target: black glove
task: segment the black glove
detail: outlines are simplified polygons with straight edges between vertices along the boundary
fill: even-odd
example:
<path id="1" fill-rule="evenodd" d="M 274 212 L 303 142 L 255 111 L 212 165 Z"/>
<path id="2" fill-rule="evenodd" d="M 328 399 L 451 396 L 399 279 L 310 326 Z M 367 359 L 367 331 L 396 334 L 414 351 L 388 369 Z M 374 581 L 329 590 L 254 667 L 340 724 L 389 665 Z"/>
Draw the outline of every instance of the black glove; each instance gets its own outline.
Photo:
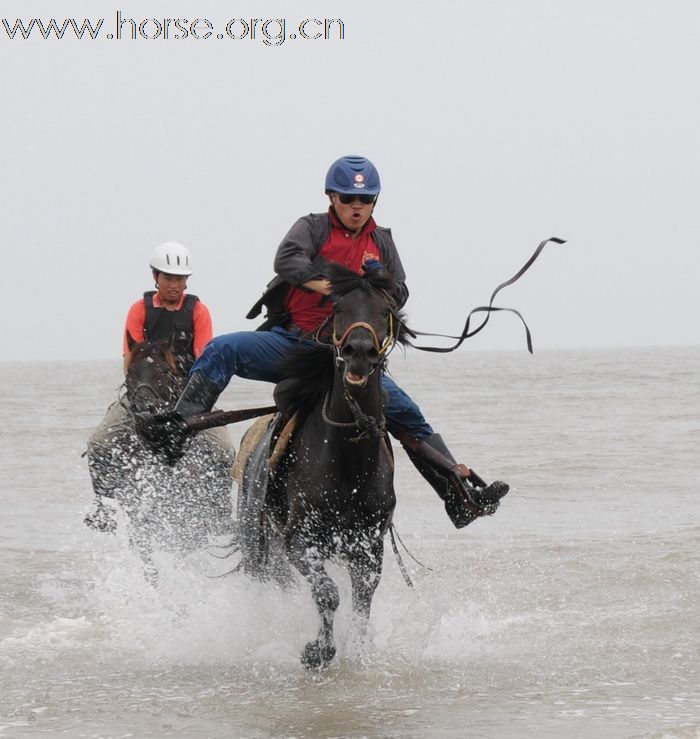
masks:
<path id="1" fill-rule="evenodd" d="M 189 435 L 188 431 L 180 414 L 174 411 L 162 413 L 135 413 L 135 425 L 137 434 L 151 451 L 155 454 L 164 457 L 168 465 L 172 466 L 180 460 L 184 454 L 185 443 Z"/>

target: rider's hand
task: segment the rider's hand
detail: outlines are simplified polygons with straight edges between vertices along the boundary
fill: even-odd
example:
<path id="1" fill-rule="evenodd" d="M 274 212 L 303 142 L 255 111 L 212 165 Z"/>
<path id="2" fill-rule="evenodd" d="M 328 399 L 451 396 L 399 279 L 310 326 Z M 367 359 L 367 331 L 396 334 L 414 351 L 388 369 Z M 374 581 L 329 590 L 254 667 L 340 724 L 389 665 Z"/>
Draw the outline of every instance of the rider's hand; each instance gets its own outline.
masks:
<path id="1" fill-rule="evenodd" d="M 381 270 L 383 265 L 379 260 L 373 259 L 369 259 L 363 263 L 362 268 L 364 274 L 369 274 L 377 272 Z"/>
<path id="2" fill-rule="evenodd" d="M 331 291 L 331 285 L 330 281 L 324 278 L 317 278 L 306 281 L 302 286 L 313 291 L 318 292 L 324 295 L 330 295 Z"/>

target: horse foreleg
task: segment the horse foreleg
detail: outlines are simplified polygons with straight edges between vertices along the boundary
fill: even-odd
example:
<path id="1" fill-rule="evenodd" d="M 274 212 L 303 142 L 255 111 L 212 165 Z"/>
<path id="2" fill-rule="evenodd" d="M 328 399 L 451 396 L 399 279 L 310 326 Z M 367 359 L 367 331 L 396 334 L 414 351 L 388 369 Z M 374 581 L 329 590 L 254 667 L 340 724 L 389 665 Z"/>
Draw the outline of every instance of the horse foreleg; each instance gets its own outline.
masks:
<path id="1" fill-rule="evenodd" d="M 373 541 L 368 548 L 362 548 L 352 553 L 348 558 L 348 567 L 351 580 L 354 622 L 357 644 L 362 652 L 368 649 L 367 637 L 372 599 L 381 577 L 383 558 L 383 543 L 381 539 L 377 541 Z"/>
<path id="2" fill-rule="evenodd" d="M 369 620 L 372 599 L 381 578 L 383 559 L 383 540 L 373 540 L 368 547 L 357 547 L 353 553 L 348 557 L 348 566 L 350 574 L 352 587 L 353 610 L 355 614 Z"/>
<path id="3" fill-rule="evenodd" d="M 336 650 L 333 628 L 334 616 L 339 604 L 339 596 L 337 587 L 324 568 L 322 559 L 316 550 L 308 547 L 299 537 L 293 537 L 287 544 L 287 553 L 292 564 L 311 585 L 312 593 L 321 621 L 321 625 L 316 640 L 308 642 L 302 652 L 301 661 L 305 668 L 319 670 L 328 666 L 335 656 Z"/>
<path id="4" fill-rule="evenodd" d="M 152 586 L 156 588 L 158 581 L 158 571 L 153 558 L 153 549 L 150 541 L 147 536 L 137 534 L 133 529 L 130 536 L 130 545 L 137 551 L 142 563 L 144 579 Z"/>

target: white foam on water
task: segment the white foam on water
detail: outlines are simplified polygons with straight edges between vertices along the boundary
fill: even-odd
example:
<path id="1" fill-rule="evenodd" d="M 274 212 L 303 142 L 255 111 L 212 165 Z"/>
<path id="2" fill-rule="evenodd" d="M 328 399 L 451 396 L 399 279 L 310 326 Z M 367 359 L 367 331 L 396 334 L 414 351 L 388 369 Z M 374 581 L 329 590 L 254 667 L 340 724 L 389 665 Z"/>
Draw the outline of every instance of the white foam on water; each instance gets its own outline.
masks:
<path id="1" fill-rule="evenodd" d="M 80 408 L 73 428 L 48 427 L 13 436 L 2 489 L 11 502 L 2 548 L 3 598 L 0 607 L 0 735 L 32 737 L 51 733 L 75 736 L 350 736 L 463 737 L 465 730 L 482 737 L 671 737 L 698 739 L 700 707 L 697 613 L 700 607 L 700 541 L 697 460 L 691 443 L 699 430 L 700 353 L 681 349 L 671 357 L 661 352 L 553 353 L 534 360 L 504 355 L 431 364 L 433 383 L 425 383 L 425 366 L 399 368 L 395 376 L 422 404 L 457 455 L 484 475 L 515 482 L 497 515 L 458 532 L 451 528 L 439 501 L 397 452 L 397 526 L 410 550 L 430 571 L 403 555 L 416 589 L 408 590 L 387 545 L 383 577 L 373 602 L 370 633 L 361 639 L 352 620 L 348 574 L 332 563 L 329 570 L 340 587 L 341 603 L 336 619 L 337 659 L 320 675 L 305 673 L 298 660 L 301 649 L 318 631 L 318 617 L 305 582 L 287 593 L 236 575 L 212 579 L 238 562 L 194 554 L 183 560 L 159 553 L 160 582 L 155 590 L 146 581 L 123 527 L 115 538 L 90 532 L 80 522 L 91 497 L 86 467 L 79 456 L 90 428 L 103 408 L 80 404 L 82 395 L 65 376 L 52 391 L 49 374 L 33 380 L 44 395 L 20 397 L 2 432 L 8 434 L 47 407 Z M 0 388 L 24 388 L 22 371 Z M 32 466 L 26 461 L 39 442 L 43 453 Z M 250 405 L 264 404 L 265 396 L 252 398 Z M 84 366 L 74 376 L 84 383 Z"/>

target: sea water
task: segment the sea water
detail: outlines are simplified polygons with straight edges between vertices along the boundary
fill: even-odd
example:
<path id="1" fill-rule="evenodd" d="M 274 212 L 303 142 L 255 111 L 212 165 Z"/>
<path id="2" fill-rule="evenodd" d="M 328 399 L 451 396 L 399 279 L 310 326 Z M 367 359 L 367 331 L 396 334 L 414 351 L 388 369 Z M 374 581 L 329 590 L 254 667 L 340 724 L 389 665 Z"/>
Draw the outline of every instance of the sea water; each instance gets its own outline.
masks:
<path id="1" fill-rule="evenodd" d="M 331 564 L 343 599 L 336 618 L 338 657 L 327 671 L 310 675 L 300 666 L 299 653 L 318 628 L 317 614 L 304 584 L 285 592 L 226 573 L 233 565 L 202 552 L 181 561 L 161 558 L 161 581 L 156 589 L 145 583 L 121 518 L 116 536 L 94 533 L 81 523 L 92 496 L 84 452 L 87 437 L 121 384 L 121 362 L 0 363 L 0 737 L 483 737 L 700 737 L 700 347 L 485 353 L 465 351 L 447 356 L 394 353 L 389 364 L 394 377 L 417 401 L 458 458 L 487 479 L 508 480 L 512 489 L 495 515 L 455 531 L 436 497 L 398 448 L 396 530 L 418 563 L 402 554 L 416 588 L 408 589 L 387 543 L 383 578 L 373 601 L 370 643 L 357 644 L 353 637 L 347 574 Z M 268 404 L 271 386 L 234 380 L 219 402 L 223 409 Z M 246 424 L 230 428 L 238 440 Z"/>

